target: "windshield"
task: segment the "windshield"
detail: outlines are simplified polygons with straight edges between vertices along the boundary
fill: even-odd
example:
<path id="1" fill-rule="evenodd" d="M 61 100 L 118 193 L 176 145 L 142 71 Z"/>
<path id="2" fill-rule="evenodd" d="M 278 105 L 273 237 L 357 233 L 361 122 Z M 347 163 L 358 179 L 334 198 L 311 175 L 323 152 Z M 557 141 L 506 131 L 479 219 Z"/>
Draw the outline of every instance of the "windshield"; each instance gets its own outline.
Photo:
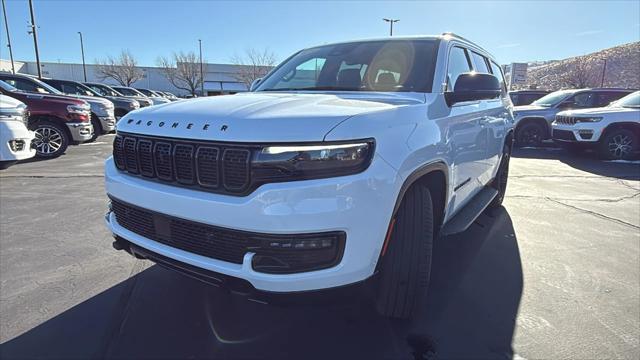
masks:
<path id="1" fill-rule="evenodd" d="M 81 91 L 83 91 L 87 93 L 87 95 L 92 96 L 100 96 L 100 94 L 84 84 L 76 83 L 76 87 Z"/>
<path id="2" fill-rule="evenodd" d="M 132 88 L 122 87 L 114 87 L 114 89 L 127 96 L 142 96 L 144 97 L 145 95 L 136 90 Z"/>
<path id="3" fill-rule="evenodd" d="M 144 89 L 135 89 L 138 91 L 147 96 L 154 96 L 154 95 L 150 90 Z"/>
<path id="4" fill-rule="evenodd" d="M 640 108 L 640 91 L 636 91 L 636 92 L 630 94 L 614 102 L 609 106 L 613 107 L 637 108 Z"/>
<path id="5" fill-rule="evenodd" d="M 562 91 L 557 91 L 544 96 L 537 100 L 532 103 L 532 105 L 536 105 L 540 106 L 549 107 L 556 105 L 569 96 L 576 92 L 572 90 L 560 90 Z"/>
<path id="6" fill-rule="evenodd" d="M 1 88 L 6 91 L 11 92 L 19 92 L 21 91 L 11 85 L 1 80 L 0 81 L 0 88 Z"/>
<path id="7" fill-rule="evenodd" d="M 36 79 L 30 79 L 34 82 L 39 86 L 42 87 L 50 93 L 54 94 L 63 95 L 63 93 L 55 88 L 51 86 L 48 84 Z"/>
<path id="8" fill-rule="evenodd" d="M 116 91 L 110 87 L 105 85 L 97 84 L 89 84 L 88 86 L 95 91 L 104 96 L 108 96 L 119 97 L 123 96 L 122 94 Z"/>
<path id="9" fill-rule="evenodd" d="M 77 95 L 86 96 L 92 96 L 99 95 L 94 91 L 87 87 L 83 85 L 78 83 L 68 82 L 64 82 L 61 84 L 63 90 L 65 94 Z"/>
<path id="10" fill-rule="evenodd" d="M 335 90 L 340 91 L 386 91 L 409 92 L 431 92 L 438 42 L 434 40 L 398 40 L 396 41 L 374 41 L 339 44 L 318 47 L 301 51 L 276 68 L 258 87 L 255 91 Z"/>

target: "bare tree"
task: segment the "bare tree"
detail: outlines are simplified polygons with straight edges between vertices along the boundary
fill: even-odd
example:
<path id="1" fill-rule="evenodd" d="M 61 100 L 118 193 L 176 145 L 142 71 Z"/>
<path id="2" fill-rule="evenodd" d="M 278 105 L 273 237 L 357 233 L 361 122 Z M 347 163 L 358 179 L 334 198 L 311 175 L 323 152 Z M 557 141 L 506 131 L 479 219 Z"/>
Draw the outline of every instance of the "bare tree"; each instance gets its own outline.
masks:
<path id="1" fill-rule="evenodd" d="M 253 49 L 247 49 L 244 56 L 235 55 L 231 58 L 231 62 L 236 65 L 239 65 L 237 70 L 233 75 L 233 77 L 242 82 L 249 88 L 254 80 L 265 76 L 276 64 L 276 59 L 274 54 L 267 49 L 260 51 Z"/>
<path id="2" fill-rule="evenodd" d="M 102 80 L 109 78 L 113 79 L 123 86 L 129 86 L 144 77 L 143 71 L 137 66 L 137 62 L 130 52 L 127 50 L 122 50 L 120 56 L 116 58 L 109 56 L 106 60 L 96 61 L 97 65 L 97 76 Z"/>
<path id="3" fill-rule="evenodd" d="M 595 77 L 590 64 L 586 56 L 576 58 L 570 63 L 566 67 L 561 79 L 565 86 L 576 88 L 585 88 L 594 86 L 596 81 Z"/>
<path id="4" fill-rule="evenodd" d="M 196 90 L 200 88 L 202 82 L 202 78 L 200 70 L 200 64 L 198 58 L 194 52 L 191 51 L 186 53 L 183 52 L 175 53 L 170 58 L 164 57 L 160 57 L 157 62 L 163 73 L 172 85 L 182 90 L 189 91 L 192 95 L 196 95 Z"/>

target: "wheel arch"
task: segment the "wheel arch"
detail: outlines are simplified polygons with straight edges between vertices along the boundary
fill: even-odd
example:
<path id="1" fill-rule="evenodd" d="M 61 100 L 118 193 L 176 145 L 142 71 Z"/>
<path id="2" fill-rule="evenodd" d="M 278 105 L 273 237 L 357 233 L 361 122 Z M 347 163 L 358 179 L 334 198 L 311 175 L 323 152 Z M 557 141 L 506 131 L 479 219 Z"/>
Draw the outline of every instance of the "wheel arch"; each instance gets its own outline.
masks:
<path id="1" fill-rule="evenodd" d="M 398 195 L 391 218 L 395 218 L 397 212 L 407 192 L 412 186 L 420 184 L 426 185 L 432 192 L 432 198 L 434 210 L 434 229 L 436 232 L 441 228 L 445 213 L 445 210 L 448 199 L 449 171 L 448 165 L 441 161 L 426 164 L 413 171 L 405 180 Z"/>
<path id="2" fill-rule="evenodd" d="M 546 139 L 549 139 L 551 136 L 551 130 L 549 125 L 547 121 L 544 117 L 534 116 L 531 116 L 520 119 L 516 125 L 514 131 L 514 137 L 523 126 L 530 123 L 536 123 L 542 125 L 544 130 Z"/>
<path id="3" fill-rule="evenodd" d="M 59 118 L 54 116 L 42 115 L 38 115 L 29 117 L 29 125 L 30 131 L 32 126 L 34 126 L 38 123 L 43 121 L 47 121 L 55 123 L 61 126 L 68 138 L 71 143 L 73 139 L 71 132 L 65 122 Z"/>
<path id="4" fill-rule="evenodd" d="M 623 122 L 616 122 L 608 125 L 602 132 L 600 139 L 602 139 L 611 131 L 618 129 L 625 129 L 633 132 L 636 136 L 640 137 L 640 123 L 633 122 L 629 121 L 625 121 Z"/>

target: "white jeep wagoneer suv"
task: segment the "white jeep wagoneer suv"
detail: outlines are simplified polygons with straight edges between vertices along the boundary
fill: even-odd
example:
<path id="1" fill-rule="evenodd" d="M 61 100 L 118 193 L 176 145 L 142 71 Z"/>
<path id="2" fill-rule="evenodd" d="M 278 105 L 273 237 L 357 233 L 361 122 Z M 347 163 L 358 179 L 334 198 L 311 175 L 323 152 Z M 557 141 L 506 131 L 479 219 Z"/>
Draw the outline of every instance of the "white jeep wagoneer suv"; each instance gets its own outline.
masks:
<path id="1" fill-rule="evenodd" d="M 400 318 L 410 317 L 429 282 L 433 242 L 440 236 L 464 231 L 487 206 L 500 206 L 505 193 L 512 140 L 512 105 L 504 85 L 502 70 L 491 55 L 479 46 L 454 34 L 347 42 L 310 48 L 297 52 L 256 83 L 250 93 L 194 99 L 132 111 L 119 121 L 112 156 L 105 163 L 106 189 L 111 202 L 105 221 L 115 238 L 114 247 L 216 285 L 234 286 L 260 293 L 295 293 L 339 287 L 373 280 L 377 307 L 383 315 Z"/>

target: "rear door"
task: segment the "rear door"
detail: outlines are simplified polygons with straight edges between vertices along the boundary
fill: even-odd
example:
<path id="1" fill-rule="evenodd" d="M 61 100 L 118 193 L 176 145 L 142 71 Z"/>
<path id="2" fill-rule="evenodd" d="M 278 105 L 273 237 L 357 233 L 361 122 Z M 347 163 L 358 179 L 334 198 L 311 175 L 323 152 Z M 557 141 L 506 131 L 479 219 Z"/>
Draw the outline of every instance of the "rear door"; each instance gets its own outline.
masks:
<path id="1" fill-rule="evenodd" d="M 482 108 L 479 120 L 480 128 L 480 138 L 484 140 L 483 148 L 485 152 L 484 158 L 481 162 L 482 166 L 482 172 L 479 176 L 479 183 L 486 186 L 493 178 L 499 163 L 503 148 L 507 117 L 509 116 L 502 98 L 508 96 L 507 93 L 503 76 L 497 65 L 492 66 L 491 61 L 483 55 L 477 52 L 471 51 L 471 57 L 473 61 L 475 72 L 494 75 L 498 80 L 502 88 L 501 96 L 495 99 L 481 100 Z"/>

